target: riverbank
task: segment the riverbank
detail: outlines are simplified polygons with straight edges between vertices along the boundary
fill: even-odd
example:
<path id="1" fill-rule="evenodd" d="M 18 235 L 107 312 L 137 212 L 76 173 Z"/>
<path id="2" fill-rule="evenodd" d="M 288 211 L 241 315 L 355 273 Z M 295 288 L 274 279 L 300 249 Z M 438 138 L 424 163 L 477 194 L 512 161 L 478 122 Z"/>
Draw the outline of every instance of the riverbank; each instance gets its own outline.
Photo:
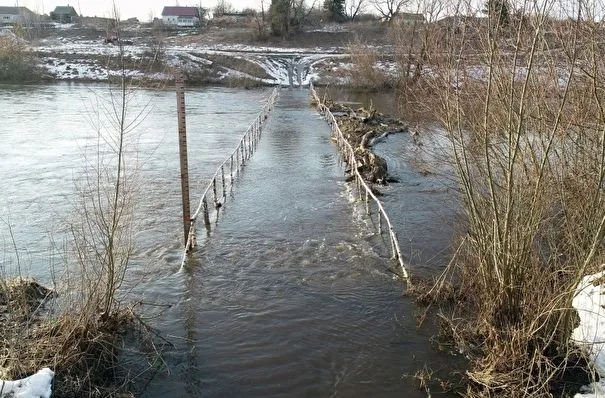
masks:
<path id="1" fill-rule="evenodd" d="M 189 85 L 204 85 L 208 84 L 243 87 L 298 84 L 308 85 L 311 80 L 320 85 L 335 84 L 348 84 L 347 70 L 351 68 L 350 58 L 346 50 L 348 37 L 364 27 L 350 25 L 352 30 L 308 29 L 289 41 L 264 40 L 250 40 L 254 35 L 253 29 L 208 27 L 203 30 L 176 31 L 159 29 L 151 25 L 139 25 L 126 27 L 120 34 L 120 40 L 107 40 L 107 30 L 97 26 L 68 24 L 56 26 L 36 35 L 17 34 L 4 28 L 0 41 L 20 48 L 29 58 L 22 65 L 29 65 L 32 69 L 28 76 L 7 75 L 3 82 L 32 81 L 73 81 L 88 82 L 109 81 L 117 77 L 125 76 L 141 84 L 155 86 L 171 82 L 177 69 L 184 71 Z"/>

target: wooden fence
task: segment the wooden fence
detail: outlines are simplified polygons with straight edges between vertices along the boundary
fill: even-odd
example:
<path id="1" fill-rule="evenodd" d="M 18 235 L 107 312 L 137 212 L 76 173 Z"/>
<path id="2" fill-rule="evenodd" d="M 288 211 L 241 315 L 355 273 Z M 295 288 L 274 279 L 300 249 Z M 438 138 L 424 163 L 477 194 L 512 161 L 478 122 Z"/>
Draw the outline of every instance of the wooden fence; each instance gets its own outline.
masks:
<path id="1" fill-rule="evenodd" d="M 211 232 L 212 226 L 210 220 L 210 207 L 209 203 L 219 211 L 223 204 L 226 198 L 228 190 L 233 186 L 234 176 L 238 174 L 245 163 L 252 155 L 256 149 L 264 125 L 273 108 L 279 93 L 280 88 L 279 86 L 274 89 L 256 118 L 246 131 L 238 144 L 234 150 L 218 168 L 211 180 L 203 192 L 198 206 L 191 218 L 189 232 L 185 248 L 185 252 L 182 263 L 185 263 L 188 252 L 196 246 L 196 223 L 199 217 L 202 216 L 207 233 Z"/>
<path id="2" fill-rule="evenodd" d="M 403 279 L 408 279 L 409 275 L 405 266 L 398 241 L 397 235 L 383 206 L 379 199 L 375 195 L 358 170 L 359 166 L 355 157 L 354 149 L 344 136 L 338 125 L 336 119 L 328 107 L 320 100 L 311 82 L 310 90 L 317 107 L 319 111 L 329 124 L 335 136 L 338 148 L 344 159 L 348 164 L 355 181 L 360 200 L 364 200 L 366 213 L 370 218 L 372 213 L 371 204 L 373 202 L 378 210 L 377 214 L 378 218 L 377 222 L 379 235 L 383 233 L 383 219 L 386 224 L 389 236 L 390 247 L 393 259 L 397 260 L 400 267 Z"/>

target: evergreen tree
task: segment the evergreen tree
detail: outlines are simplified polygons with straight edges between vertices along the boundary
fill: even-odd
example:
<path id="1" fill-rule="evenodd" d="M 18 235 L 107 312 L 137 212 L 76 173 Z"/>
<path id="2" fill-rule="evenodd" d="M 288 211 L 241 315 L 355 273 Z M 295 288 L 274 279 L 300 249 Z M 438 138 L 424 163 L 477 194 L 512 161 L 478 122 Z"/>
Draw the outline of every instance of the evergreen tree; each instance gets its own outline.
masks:
<path id="1" fill-rule="evenodd" d="M 291 4 L 290 0 L 272 0 L 269 12 L 271 17 L 271 29 L 273 34 L 276 35 L 285 37 L 288 35 L 290 28 L 290 24 Z"/>
<path id="2" fill-rule="evenodd" d="M 324 10 L 328 11 L 329 19 L 332 21 L 340 22 L 344 21 L 346 17 L 345 10 L 345 0 L 325 0 L 323 6 Z"/>
<path id="3" fill-rule="evenodd" d="M 510 19 L 509 10 L 510 6 L 509 5 L 508 0 L 488 0 L 485 4 L 485 8 L 484 13 L 489 15 L 495 21 L 497 21 L 500 27 L 506 27 L 509 23 Z"/>

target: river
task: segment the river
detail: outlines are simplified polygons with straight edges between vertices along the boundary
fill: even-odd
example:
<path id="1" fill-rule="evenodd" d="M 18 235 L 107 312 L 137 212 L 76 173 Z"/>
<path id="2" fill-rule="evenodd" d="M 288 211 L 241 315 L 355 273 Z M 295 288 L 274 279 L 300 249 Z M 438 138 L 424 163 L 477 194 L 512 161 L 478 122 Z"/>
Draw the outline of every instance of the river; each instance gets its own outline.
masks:
<path id="1" fill-rule="evenodd" d="M 348 397 L 426 397 L 410 375 L 423 368 L 444 369 L 451 360 L 428 342 L 435 331 L 429 326 L 417 328 L 417 309 L 389 268 L 392 264 L 348 188 L 326 123 L 309 107 L 308 92 L 283 90 L 276 111 L 270 118 L 257 151 L 237 179 L 212 233 L 205 238 L 200 231 L 199 245 L 184 269 L 180 269 L 182 241 L 175 96 L 171 91 L 140 91 L 133 95 L 129 106 L 133 113 L 146 115 L 136 127 L 140 182 L 136 223 L 137 250 L 125 289 L 128 298 L 141 300 L 145 320 L 175 345 L 164 352 L 167 367 L 136 386 L 144 397 L 189 396 L 225 397 L 321 396 Z M 108 89 L 102 86 L 54 85 L 24 87 L 0 86 L 0 109 L 10 109 L 0 130 L 0 243 L 4 254 L 0 259 L 4 273 L 22 272 L 49 283 L 60 274 L 61 248 L 66 240 L 65 227 L 72 216 L 73 186 L 81 168 L 83 151 L 94 137 L 96 97 L 107 97 Z M 402 249 L 413 272 L 429 277 L 441 271 L 447 256 L 453 207 L 447 179 L 433 169 L 424 149 L 415 153 L 408 135 L 394 135 L 376 146 L 401 182 L 385 189 L 385 204 L 404 243 Z M 269 91 L 208 88 L 187 91 L 188 144 L 192 202 L 197 203 L 200 191 L 252 121 Z"/>

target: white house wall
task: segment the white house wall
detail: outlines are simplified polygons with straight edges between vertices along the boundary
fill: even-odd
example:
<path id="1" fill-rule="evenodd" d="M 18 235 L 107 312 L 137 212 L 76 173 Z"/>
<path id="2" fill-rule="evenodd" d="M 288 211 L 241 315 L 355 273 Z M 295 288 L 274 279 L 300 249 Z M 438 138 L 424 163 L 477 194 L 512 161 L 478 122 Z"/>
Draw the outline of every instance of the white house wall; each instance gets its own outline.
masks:
<path id="1" fill-rule="evenodd" d="M 0 14 L 0 23 L 6 23 L 19 22 L 24 20 L 24 19 L 21 15 L 7 14 Z"/>
<path id="2" fill-rule="evenodd" d="M 164 24 L 175 26 L 184 27 L 193 27 L 197 25 L 200 19 L 193 17 L 189 17 L 167 16 L 163 16 L 162 19 Z"/>

